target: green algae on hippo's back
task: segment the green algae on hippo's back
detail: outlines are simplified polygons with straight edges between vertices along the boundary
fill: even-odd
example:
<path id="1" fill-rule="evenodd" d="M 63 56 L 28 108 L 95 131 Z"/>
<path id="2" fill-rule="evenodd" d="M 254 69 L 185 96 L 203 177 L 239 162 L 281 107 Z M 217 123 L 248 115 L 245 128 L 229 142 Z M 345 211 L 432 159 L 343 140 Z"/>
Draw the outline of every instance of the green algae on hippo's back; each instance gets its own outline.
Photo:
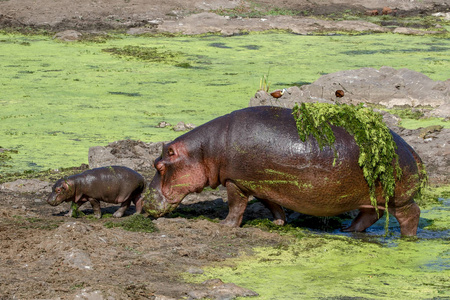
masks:
<path id="1" fill-rule="evenodd" d="M 401 178 L 402 172 L 398 162 L 398 156 L 395 151 L 397 147 L 390 130 L 384 122 L 381 115 L 375 112 L 370 107 L 365 107 L 362 103 L 356 106 L 352 105 L 319 103 L 301 103 L 301 105 L 296 104 L 293 109 L 293 113 L 296 123 L 300 139 L 304 142 L 311 135 L 316 139 L 321 150 L 326 146 L 330 147 L 334 150 L 335 158 L 334 165 L 337 158 L 337 153 L 334 148 L 335 138 L 331 125 L 341 127 L 354 137 L 356 143 L 360 150 L 360 154 L 358 162 L 362 168 L 364 176 L 369 186 L 371 202 L 378 214 L 378 208 L 375 191 L 377 182 L 380 182 L 383 188 L 383 195 L 385 199 L 385 207 L 388 208 L 388 199 L 394 195 L 396 180 Z M 422 173 L 421 182 L 426 181 L 426 173 Z M 389 214 L 386 214 L 386 229 L 388 228 Z M 422 188 L 422 183 L 419 188 Z"/>

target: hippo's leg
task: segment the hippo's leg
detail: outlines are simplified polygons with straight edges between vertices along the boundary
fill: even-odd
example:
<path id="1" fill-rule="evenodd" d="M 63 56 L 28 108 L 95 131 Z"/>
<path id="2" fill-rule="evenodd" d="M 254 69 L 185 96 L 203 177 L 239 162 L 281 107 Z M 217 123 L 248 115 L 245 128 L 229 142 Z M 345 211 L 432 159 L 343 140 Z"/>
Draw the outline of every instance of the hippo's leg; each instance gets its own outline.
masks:
<path id="1" fill-rule="evenodd" d="M 101 211 L 100 202 L 97 200 L 93 198 L 89 198 L 88 200 L 91 204 L 94 212 L 94 216 L 99 219 L 101 218 Z"/>
<path id="2" fill-rule="evenodd" d="M 131 199 L 129 199 L 123 202 L 122 202 L 121 206 L 113 215 L 113 217 L 118 218 L 122 217 L 125 212 L 129 207 L 131 203 Z"/>
<path id="3" fill-rule="evenodd" d="M 390 213 L 396 218 L 400 225 L 401 235 L 408 236 L 416 236 L 420 217 L 420 207 L 415 203 L 413 202 L 405 206 L 397 208 L 389 208 Z"/>
<path id="4" fill-rule="evenodd" d="M 374 208 L 362 208 L 364 209 L 360 209 L 360 211 L 356 218 L 352 221 L 352 224 L 348 227 L 343 229 L 343 231 L 348 232 L 361 232 L 363 231 L 372 225 L 380 218 L 384 215 L 384 211 L 380 209 L 378 215 Z"/>
<path id="5" fill-rule="evenodd" d="M 275 225 L 278 225 L 282 226 L 286 224 L 286 217 L 284 209 L 279 205 L 275 203 L 268 200 L 258 198 L 254 197 L 263 203 L 265 207 L 269 209 L 270 210 L 272 214 L 274 219 L 273 222 Z"/>
<path id="6" fill-rule="evenodd" d="M 226 184 L 228 200 L 229 212 L 225 220 L 221 221 L 221 225 L 222 224 L 232 227 L 239 227 L 242 222 L 244 212 L 247 206 L 248 198 L 233 182 L 227 180 Z"/>
<path id="7" fill-rule="evenodd" d="M 136 214 L 141 214 L 143 210 L 143 206 L 144 196 L 141 194 L 140 194 L 136 196 L 133 202 L 135 203 L 136 211 L 135 215 Z"/>
<path id="8" fill-rule="evenodd" d="M 67 217 L 73 217 L 75 212 L 75 216 L 76 216 L 78 212 L 78 208 L 83 204 L 82 202 L 79 206 L 76 202 L 71 202 L 71 205 L 69 210 L 67 214 L 64 215 Z"/>

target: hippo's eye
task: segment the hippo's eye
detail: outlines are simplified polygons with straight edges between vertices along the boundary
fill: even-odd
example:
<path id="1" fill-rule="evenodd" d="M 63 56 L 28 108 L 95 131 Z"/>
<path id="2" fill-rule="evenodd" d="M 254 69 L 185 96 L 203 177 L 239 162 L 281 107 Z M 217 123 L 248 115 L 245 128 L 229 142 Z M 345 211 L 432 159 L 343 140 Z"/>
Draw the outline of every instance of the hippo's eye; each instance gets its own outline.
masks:
<path id="1" fill-rule="evenodd" d="M 61 191 L 60 187 L 59 189 L 58 187 L 55 191 L 58 193 L 62 192 Z"/>
<path id="2" fill-rule="evenodd" d="M 171 148 L 169 148 L 168 151 L 168 156 L 173 156 L 175 154 L 173 149 Z"/>

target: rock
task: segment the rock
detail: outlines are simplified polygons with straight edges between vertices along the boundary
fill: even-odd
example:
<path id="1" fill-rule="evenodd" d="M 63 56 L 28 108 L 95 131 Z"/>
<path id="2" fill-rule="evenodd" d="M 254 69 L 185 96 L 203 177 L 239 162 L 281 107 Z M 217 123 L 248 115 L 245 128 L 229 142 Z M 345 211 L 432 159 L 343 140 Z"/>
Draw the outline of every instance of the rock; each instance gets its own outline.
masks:
<path id="1" fill-rule="evenodd" d="M 449 174 L 450 166 L 450 129 L 437 127 L 423 128 L 412 130 L 396 127 L 391 128 L 396 132 L 410 145 L 411 145 L 421 158 L 426 167 L 426 169 L 430 182 L 434 184 L 446 184 L 450 183 L 450 178 Z"/>
<path id="2" fill-rule="evenodd" d="M 282 30 L 289 30 L 294 33 L 299 34 L 307 34 L 313 32 L 334 31 L 339 30 L 364 32 L 368 31 L 375 32 L 388 32 L 389 30 L 373 23 L 362 21 L 331 21 L 314 18 L 310 18 L 286 16 L 269 16 L 260 19 L 254 18 L 231 18 L 222 16 L 209 12 L 196 13 L 183 18 L 178 18 L 175 20 L 167 20 L 162 24 L 157 27 L 158 32 L 181 33 L 190 35 L 208 33 L 220 33 L 224 35 L 232 35 L 241 32 L 242 30 L 251 31 L 260 31 L 277 29 Z"/>
<path id="3" fill-rule="evenodd" d="M 4 183 L 0 185 L 0 190 L 4 190 L 11 191 L 26 193 L 50 193 L 51 191 L 52 184 L 48 182 L 35 179 L 18 179 L 18 180 L 11 182 Z"/>
<path id="4" fill-rule="evenodd" d="M 162 128 L 169 127 L 172 125 L 169 123 L 164 121 L 161 121 L 161 123 L 160 121 L 156 127 L 158 128 Z"/>
<path id="5" fill-rule="evenodd" d="M 83 289 L 80 294 L 75 295 L 74 300 L 101 300 L 105 299 L 102 294 L 102 292 L 97 290 L 95 291 L 91 291 L 87 289 Z M 110 299 L 109 296 L 108 299 Z"/>
<path id="6" fill-rule="evenodd" d="M 205 289 L 195 290 L 188 292 L 189 297 L 193 299 L 200 299 L 209 298 L 213 299 L 222 300 L 234 299 L 240 297 L 259 296 L 256 292 L 240 287 L 232 283 L 225 283 L 219 279 L 213 279 L 205 281 L 201 284 L 205 286 Z"/>
<path id="7" fill-rule="evenodd" d="M 53 38 L 53 39 L 57 39 L 59 40 L 68 42 L 73 41 L 77 41 L 82 38 L 82 33 L 79 32 L 74 30 L 68 30 L 60 32 L 59 32 L 54 35 Z"/>
<path id="8" fill-rule="evenodd" d="M 450 103 L 446 103 L 437 108 L 436 109 L 427 111 L 424 115 L 424 117 L 434 117 L 443 118 L 448 121 L 450 120 Z"/>
<path id="9" fill-rule="evenodd" d="M 77 235 L 84 235 L 89 232 L 93 230 L 93 227 L 87 224 L 80 222 L 66 222 L 58 227 L 55 232 L 63 236 L 68 234 L 69 233 L 74 233 Z"/>
<path id="10" fill-rule="evenodd" d="M 202 274 L 204 273 L 203 269 L 196 267 L 189 267 L 186 272 L 192 274 Z"/>
<path id="11" fill-rule="evenodd" d="M 277 106 L 281 107 L 290 108 L 294 107 L 295 103 L 308 102 L 334 103 L 333 101 L 325 99 L 321 97 L 317 97 L 316 95 L 312 95 L 310 89 L 304 89 L 303 86 L 300 88 L 295 86 L 287 88 L 283 95 L 279 98 L 275 98 L 271 96 L 268 92 L 261 90 L 258 91 L 253 98 L 252 97 L 249 103 L 249 106 L 260 106 L 264 105 Z M 320 86 L 317 95 L 321 95 L 320 92 L 322 89 Z"/>
<path id="12" fill-rule="evenodd" d="M 412 107 L 421 106 L 425 106 L 438 107 L 442 105 L 450 103 L 450 80 L 444 81 L 435 81 L 421 73 L 406 69 L 401 69 L 397 70 L 390 67 L 382 67 L 378 70 L 373 68 L 363 68 L 355 70 L 340 71 L 322 76 L 312 84 L 302 86 L 299 91 L 291 92 L 295 88 L 288 88 L 286 93 L 275 101 L 260 91 L 250 101 L 249 106 L 267 105 L 271 102 L 276 103 L 277 106 L 293 107 L 294 102 L 332 102 L 336 101 L 335 90 L 344 90 L 345 96 L 339 99 L 340 102 L 350 104 L 356 104 L 361 102 L 377 104 L 392 108 L 398 106 L 408 106 Z"/>
<path id="13" fill-rule="evenodd" d="M 71 251 L 67 252 L 64 256 L 64 262 L 70 266 L 77 269 L 84 270 L 93 270 L 93 265 L 91 260 L 88 254 L 84 251 L 77 249 L 72 249 Z"/>
<path id="14" fill-rule="evenodd" d="M 164 142 L 152 143 L 145 143 L 141 141 L 126 140 L 122 140 L 111 143 L 106 146 L 97 146 L 89 148 L 89 167 L 93 168 L 116 165 L 126 166 L 137 171 L 150 170 L 154 169 L 153 164 L 154 160 L 161 155 L 162 149 Z"/>
<path id="15" fill-rule="evenodd" d="M 173 130 L 176 131 L 188 131 L 194 129 L 196 126 L 190 123 L 185 123 L 181 121 L 178 124 L 173 127 Z"/>
<path id="16" fill-rule="evenodd" d="M 432 16 L 439 17 L 443 17 L 445 21 L 446 19 L 447 21 L 450 20 L 450 12 L 440 12 L 432 14 Z"/>

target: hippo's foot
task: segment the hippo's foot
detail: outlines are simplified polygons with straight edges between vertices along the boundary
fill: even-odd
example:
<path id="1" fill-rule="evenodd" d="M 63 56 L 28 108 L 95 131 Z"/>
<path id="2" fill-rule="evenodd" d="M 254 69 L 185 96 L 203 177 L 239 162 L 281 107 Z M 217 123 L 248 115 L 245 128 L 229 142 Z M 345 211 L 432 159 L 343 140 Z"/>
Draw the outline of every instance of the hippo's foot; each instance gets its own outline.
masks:
<path id="1" fill-rule="evenodd" d="M 232 220 L 226 220 L 229 218 L 225 218 L 227 219 L 220 221 L 220 224 L 230 227 L 239 227 L 240 223 L 237 222 Z"/>
<path id="2" fill-rule="evenodd" d="M 389 212 L 392 213 L 399 223 L 402 236 L 416 236 L 420 217 L 420 209 L 417 204 L 413 202 L 408 205 L 398 208 L 389 208 Z"/>
<path id="3" fill-rule="evenodd" d="M 361 232 L 365 230 L 372 225 L 380 218 L 384 215 L 384 211 L 380 209 L 378 215 L 374 208 L 363 208 L 365 209 L 360 209 L 360 211 L 356 218 L 353 221 L 349 227 L 342 229 L 345 232 Z"/>
<path id="4" fill-rule="evenodd" d="M 113 214 L 114 219 L 115 218 L 121 218 L 123 216 L 124 212 L 119 210 L 117 211 Z"/>
<path id="5" fill-rule="evenodd" d="M 118 218 L 122 217 L 127 209 L 129 208 L 129 202 L 122 204 L 120 208 L 113 214 L 113 217 Z"/>
<path id="6" fill-rule="evenodd" d="M 229 212 L 225 220 L 220 223 L 232 227 L 239 227 L 242 222 L 244 212 L 247 206 L 248 201 L 248 197 L 243 192 L 235 183 L 231 181 L 227 181 L 226 184 L 228 199 Z"/>
<path id="7" fill-rule="evenodd" d="M 286 217 L 284 209 L 279 205 L 275 203 L 268 200 L 258 198 L 254 197 L 257 199 L 262 202 L 264 206 L 270 210 L 272 214 L 274 219 L 273 223 L 276 225 L 280 226 L 284 226 L 286 223 Z"/>
<path id="8" fill-rule="evenodd" d="M 283 219 L 276 219 L 272 221 L 274 222 L 273 223 L 276 225 L 280 226 L 284 226 L 286 223 L 287 222 Z"/>

